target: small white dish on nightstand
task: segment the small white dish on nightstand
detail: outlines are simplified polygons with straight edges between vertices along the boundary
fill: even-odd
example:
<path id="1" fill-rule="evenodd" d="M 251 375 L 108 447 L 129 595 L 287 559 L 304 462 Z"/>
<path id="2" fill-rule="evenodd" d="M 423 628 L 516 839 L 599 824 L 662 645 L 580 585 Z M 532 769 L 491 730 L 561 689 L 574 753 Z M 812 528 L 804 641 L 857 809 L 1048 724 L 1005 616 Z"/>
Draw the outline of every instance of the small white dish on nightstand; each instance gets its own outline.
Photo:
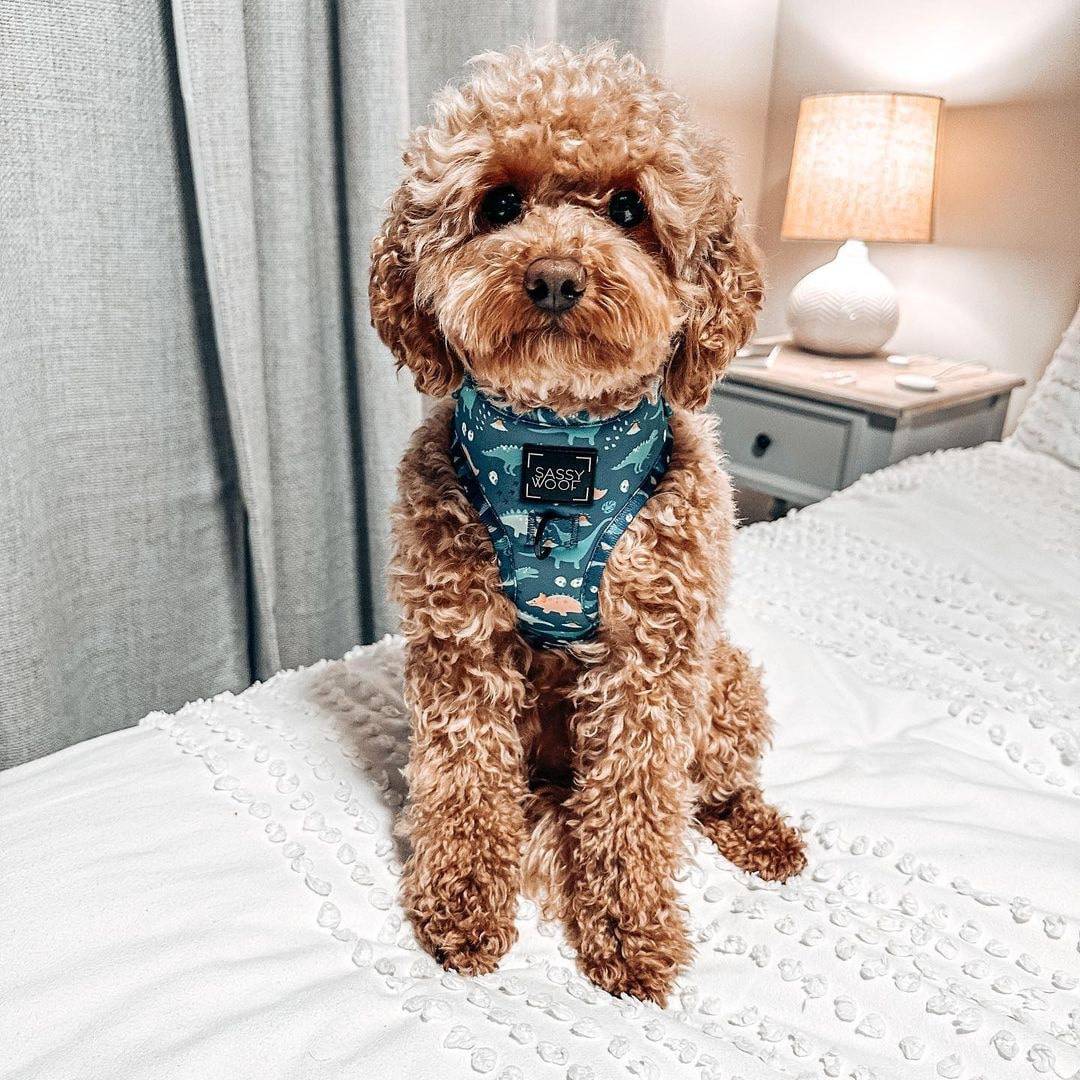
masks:
<path id="1" fill-rule="evenodd" d="M 939 387 L 938 380 L 931 376 L 915 373 L 904 373 L 896 376 L 894 380 L 896 385 L 901 388 L 915 391 L 926 392 L 936 391 Z"/>

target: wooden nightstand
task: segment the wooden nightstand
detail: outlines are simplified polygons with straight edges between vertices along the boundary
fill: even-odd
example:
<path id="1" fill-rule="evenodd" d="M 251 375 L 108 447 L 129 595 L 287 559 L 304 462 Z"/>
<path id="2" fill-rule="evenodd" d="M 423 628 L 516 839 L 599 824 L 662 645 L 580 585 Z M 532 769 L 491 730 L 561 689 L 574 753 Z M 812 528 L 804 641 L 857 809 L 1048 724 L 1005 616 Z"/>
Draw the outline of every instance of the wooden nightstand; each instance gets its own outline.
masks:
<path id="1" fill-rule="evenodd" d="M 937 449 L 972 446 L 1000 438 L 1011 391 L 1025 381 L 1016 375 L 992 372 L 943 378 L 937 391 L 925 392 L 896 388 L 894 377 L 903 372 L 932 374 L 945 368 L 946 362 L 899 368 L 882 358 L 832 359 L 785 346 L 770 368 L 743 368 L 733 364 L 713 394 L 709 408 L 720 417 L 722 443 L 728 458 L 728 468 L 737 486 L 763 492 L 777 500 L 777 512 L 815 502 L 855 481 L 859 476 L 914 455 Z M 853 374 L 855 381 L 840 384 L 823 376 L 838 372 Z"/>

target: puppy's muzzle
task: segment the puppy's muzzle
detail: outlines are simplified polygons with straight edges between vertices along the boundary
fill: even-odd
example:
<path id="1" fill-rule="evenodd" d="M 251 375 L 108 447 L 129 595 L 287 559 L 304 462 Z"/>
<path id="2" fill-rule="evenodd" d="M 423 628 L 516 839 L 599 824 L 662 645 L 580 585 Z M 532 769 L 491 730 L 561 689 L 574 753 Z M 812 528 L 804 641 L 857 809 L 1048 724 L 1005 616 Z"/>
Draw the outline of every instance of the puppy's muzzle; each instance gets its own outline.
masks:
<path id="1" fill-rule="evenodd" d="M 553 314 L 560 314 L 569 310 L 578 302 L 585 291 L 587 283 L 586 269 L 576 260 L 568 258 L 541 258 L 535 260 L 527 267 L 524 277 L 524 290 L 534 305 L 541 310 Z"/>

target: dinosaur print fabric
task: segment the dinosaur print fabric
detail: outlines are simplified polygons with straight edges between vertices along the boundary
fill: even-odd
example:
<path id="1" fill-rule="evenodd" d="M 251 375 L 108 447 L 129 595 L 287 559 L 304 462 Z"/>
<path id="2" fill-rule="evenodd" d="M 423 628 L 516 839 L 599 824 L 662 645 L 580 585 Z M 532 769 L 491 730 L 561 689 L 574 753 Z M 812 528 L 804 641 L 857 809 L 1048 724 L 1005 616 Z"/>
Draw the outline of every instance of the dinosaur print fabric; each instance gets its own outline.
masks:
<path id="1" fill-rule="evenodd" d="M 521 413 L 488 398 L 468 378 L 456 395 L 453 444 L 454 465 L 472 504 L 489 533 L 501 573 L 501 586 L 517 607 L 520 631 L 536 645 L 557 646 L 590 637 L 597 628 L 599 584 L 611 549 L 656 488 L 670 461 L 670 408 L 658 391 L 630 410 L 599 421 L 584 412 L 568 418 L 542 408 Z"/>

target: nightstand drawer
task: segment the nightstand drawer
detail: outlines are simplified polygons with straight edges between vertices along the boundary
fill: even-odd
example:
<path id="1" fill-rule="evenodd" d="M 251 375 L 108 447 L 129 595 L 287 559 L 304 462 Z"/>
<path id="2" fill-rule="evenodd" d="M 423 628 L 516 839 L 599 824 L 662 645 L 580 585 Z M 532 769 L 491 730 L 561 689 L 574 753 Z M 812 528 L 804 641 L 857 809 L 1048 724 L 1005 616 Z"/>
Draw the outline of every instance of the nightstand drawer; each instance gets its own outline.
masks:
<path id="1" fill-rule="evenodd" d="M 760 478 L 775 477 L 779 480 L 792 482 L 809 496 L 814 491 L 817 499 L 841 486 L 851 426 L 849 422 L 801 408 L 794 404 L 765 403 L 747 396 L 730 387 L 723 387 L 712 397 L 712 411 L 720 417 L 722 445 L 736 473 Z"/>

